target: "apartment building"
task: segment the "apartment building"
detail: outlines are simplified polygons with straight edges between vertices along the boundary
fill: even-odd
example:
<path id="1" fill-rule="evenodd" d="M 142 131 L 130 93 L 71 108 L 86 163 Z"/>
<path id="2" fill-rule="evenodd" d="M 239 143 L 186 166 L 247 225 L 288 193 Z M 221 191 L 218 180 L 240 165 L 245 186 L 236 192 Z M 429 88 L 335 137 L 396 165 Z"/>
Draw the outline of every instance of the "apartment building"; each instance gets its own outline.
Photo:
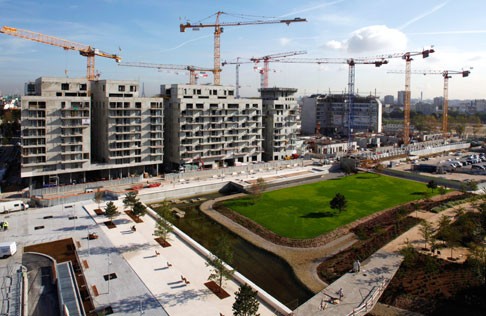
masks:
<path id="1" fill-rule="evenodd" d="M 26 96 L 22 97 L 21 122 L 22 147 L 21 178 L 28 178 L 33 187 L 38 187 L 53 184 L 67 184 L 106 179 L 120 178 L 145 172 L 156 174 L 162 172 L 163 154 L 163 98 L 140 98 L 137 81 L 119 81 L 103 80 L 90 82 L 85 79 L 57 78 L 42 77 L 26 85 Z"/>
<path id="2" fill-rule="evenodd" d="M 50 182 L 59 183 L 61 174 L 65 175 L 63 183 L 70 183 L 74 180 L 71 174 L 89 169 L 91 157 L 91 140 L 90 133 L 91 119 L 90 110 L 91 100 L 88 94 L 88 88 L 89 82 L 85 79 L 73 79 L 41 77 L 26 86 L 27 95 L 21 98 L 21 134 L 22 142 L 21 177 L 37 181 L 42 185 Z"/>
<path id="3" fill-rule="evenodd" d="M 351 115 L 350 111 L 348 95 L 344 94 L 319 94 L 303 98 L 302 119 L 302 133 L 305 135 L 312 135 L 316 133 L 317 122 L 321 128 L 319 132 L 323 135 L 335 137 L 338 136 L 348 136 L 349 132 L 349 122 L 351 116 L 351 125 L 352 133 L 360 133 L 365 132 L 382 133 L 382 102 L 376 97 L 371 96 L 363 97 L 354 95 Z"/>
<path id="4" fill-rule="evenodd" d="M 190 85 L 174 84 L 161 86 L 161 96 L 166 99 L 164 122 L 165 131 L 164 142 L 164 163 L 168 171 L 183 169 L 187 170 L 202 168 L 206 169 L 232 166 L 242 163 L 261 161 L 262 151 L 262 101 L 258 99 L 236 99 L 234 93 L 234 87 L 202 85 Z"/>
<path id="5" fill-rule="evenodd" d="M 139 97 L 138 81 L 100 80 L 93 81 L 91 86 L 93 99 L 92 106 L 92 121 L 91 136 L 93 162 L 104 165 L 100 173 L 101 178 L 121 178 L 136 174 L 148 173 L 152 175 L 156 175 L 162 173 L 163 153 L 163 98 L 155 98 Z"/>
<path id="6" fill-rule="evenodd" d="M 263 158 L 265 161 L 278 160 L 282 160 L 296 152 L 296 145 L 297 137 L 300 127 L 298 123 L 299 106 L 294 96 L 298 89 L 291 88 L 275 88 L 263 88 L 259 90 L 261 94 L 263 109 Z"/>

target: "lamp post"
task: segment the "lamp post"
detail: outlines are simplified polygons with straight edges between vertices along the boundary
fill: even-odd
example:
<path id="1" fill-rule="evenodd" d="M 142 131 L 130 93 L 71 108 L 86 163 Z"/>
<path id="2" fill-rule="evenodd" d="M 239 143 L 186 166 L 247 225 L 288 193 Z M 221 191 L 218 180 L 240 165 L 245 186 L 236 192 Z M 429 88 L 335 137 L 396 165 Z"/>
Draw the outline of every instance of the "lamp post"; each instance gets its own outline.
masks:
<path id="1" fill-rule="evenodd" d="M 108 265 L 108 295 L 110 292 L 110 279 L 111 281 L 110 268 L 111 264 L 110 257 L 110 253 L 108 253 L 107 263 Z"/>

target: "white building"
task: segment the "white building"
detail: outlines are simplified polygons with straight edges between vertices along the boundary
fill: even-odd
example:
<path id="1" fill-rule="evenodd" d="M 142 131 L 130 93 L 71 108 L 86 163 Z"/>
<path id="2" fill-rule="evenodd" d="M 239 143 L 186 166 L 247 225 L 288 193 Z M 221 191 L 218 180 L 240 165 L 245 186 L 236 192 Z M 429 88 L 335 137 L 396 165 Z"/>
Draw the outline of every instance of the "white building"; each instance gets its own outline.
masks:
<path id="1" fill-rule="evenodd" d="M 181 167 L 194 169 L 201 168 L 215 168 L 251 162 L 261 161 L 262 153 L 262 101 L 258 99 L 235 99 L 233 87 L 202 85 L 188 85 L 174 84 L 161 86 L 161 96 L 166 99 L 165 105 L 165 130 L 164 159 L 167 170 L 177 170 Z"/>
<path id="2" fill-rule="evenodd" d="M 290 88 L 262 88 L 260 91 L 263 104 L 263 158 L 265 161 L 280 160 L 297 152 L 296 147 L 297 135 L 300 128 L 297 119 L 298 118 L 299 106 L 294 96 L 298 89 Z"/>
<path id="3" fill-rule="evenodd" d="M 22 145 L 21 178 L 28 178 L 30 183 L 37 187 L 49 184 L 66 184 L 103 179 L 119 178 L 146 172 L 157 174 L 163 162 L 163 100 L 158 98 L 138 98 L 138 83 L 134 81 L 112 81 L 106 80 L 89 82 L 85 79 L 57 78 L 40 77 L 33 83 L 27 83 L 26 90 L 29 95 L 22 97 L 22 120 L 21 129 Z"/>

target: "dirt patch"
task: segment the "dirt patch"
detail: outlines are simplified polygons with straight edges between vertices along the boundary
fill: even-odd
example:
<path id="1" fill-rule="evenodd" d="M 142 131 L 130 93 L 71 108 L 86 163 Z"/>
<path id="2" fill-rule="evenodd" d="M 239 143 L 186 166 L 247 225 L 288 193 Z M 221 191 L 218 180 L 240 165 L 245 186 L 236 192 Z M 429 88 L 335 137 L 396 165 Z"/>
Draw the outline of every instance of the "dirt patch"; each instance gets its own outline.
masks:
<path id="1" fill-rule="evenodd" d="M 128 210 L 124 212 L 136 223 L 142 223 L 143 221 L 140 217 L 134 214 L 132 210 Z"/>
<path id="2" fill-rule="evenodd" d="M 36 252 L 45 254 L 50 256 L 53 258 L 59 263 L 71 261 L 74 270 L 79 292 L 81 296 L 86 315 L 90 316 L 94 316 L 98 315 L 94 311 L 94 304 L 88 289 L 86 280 L 83 273 L 82 267 L 77 256 L 75 244 L 71 238 L 40 244 L 28 246 L 24 248 L 24 252 Z"/>
<path id="3" fill-rule="evenodd" d="M 204 285 L 216 295 L 219 299 L 223 299 L 228 297 L 231 295 L 226 292 L 226 291 L 213 281 L 210 281 L 204 284 Z"/>
<path id="4" fill-rule="evenodd" d="M 112 229 L 116 228 L 116 224 L 115 224 L 111 221 L 105 221 L 104 223 L 107 227 L 108 229 Z"/>
<path id="5" fill-rule="evenodd" d="M 159 237 L 160 238 L 155 238 L 154 240 L 160 244 L 163 248 L 169 247 L 172 245 L 164 239 Z"/>
<path id="6" fill-rule="evenodd" d="M 428 315 L 481 315 L 486 307 L 485 294 L 486 288 L 473 273 L 470 267 L 466 264 L 453 263 L 434 257 L 415 252 L 409 260 L 404 262 L 379 301 L 383 303 Z"/>

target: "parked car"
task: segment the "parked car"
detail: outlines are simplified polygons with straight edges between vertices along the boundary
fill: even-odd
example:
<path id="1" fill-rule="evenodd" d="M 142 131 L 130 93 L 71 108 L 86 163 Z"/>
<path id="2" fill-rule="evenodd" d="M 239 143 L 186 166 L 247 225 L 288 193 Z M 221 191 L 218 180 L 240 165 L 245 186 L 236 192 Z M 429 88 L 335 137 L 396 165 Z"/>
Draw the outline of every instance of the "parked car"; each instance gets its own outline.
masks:
<path id="1" fill-rule="evenodd" d="M 471 169 L 473 169 L 486 170 L 486 167 L 485 167 L 482 165 L 473 164 L 471 167 Z"/>

